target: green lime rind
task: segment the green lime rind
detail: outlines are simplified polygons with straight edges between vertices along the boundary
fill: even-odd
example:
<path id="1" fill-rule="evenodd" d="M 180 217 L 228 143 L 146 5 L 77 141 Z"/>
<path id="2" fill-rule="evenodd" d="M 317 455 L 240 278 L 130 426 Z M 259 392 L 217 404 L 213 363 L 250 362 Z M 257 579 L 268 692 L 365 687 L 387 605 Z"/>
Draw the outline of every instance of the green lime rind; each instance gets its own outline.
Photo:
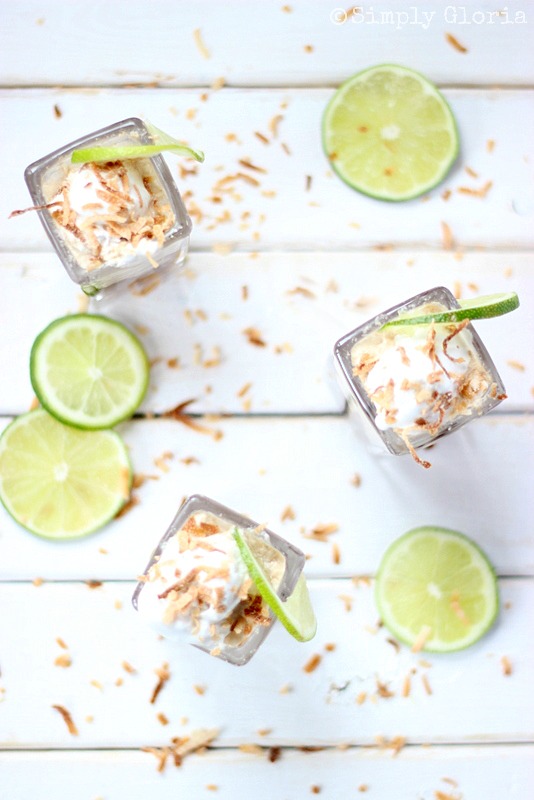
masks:
<path id="1" fill-rule="evenodd" d="M 76 149 L 71 153 L 71 163 L 102 162 L 123 160 L 151 157 L 165 151 L 192 158 L 201 163 L 203 162 L 205 157 L 203 152 L 192 148 L 173 138 L 150 123 L 146 122 L 146 127 L 152 138 L 154 144 L 133 145 L 99 146 Z"/>
<path id="2" fill-rule="evenodd" d="M 146 394 L 149 378 L 149 360 L 139 340 L 122 323 L 100 315 L 77 314 L 63 317 L 54 321 L 36 337 L 30 355 L 30 377 L 33 389 L 42 406 L 53 416 L 60 421 L 83 430 L 99 430 L 110 428 L 133 415 Z"/>
<path id="3" fill-rule="evenodd" d="M 467 300 L 459 301 L 460 308 L 436 313 L 416 316 L 402 315 L 384 324 L 382 329 L 395 326 L 418 325 L 427 325 L 431 323 L 453 323 L 460 322 L 466 319 L 473 320 L 490 318 L 503 315 L 511 312 L 518 308 L 520 304 L 518 296 L 515 292 L 511 292 L 483 296 Z"/>
<path id="4" fill-rule="evenodd" d="M 375 599 L 383 623 L 396 638 L 413 647 L 424 627 L 430 628 L 431 634 L 420 649 L 437 653 L 453 652 L 467 648 L 482 638 L 494 624 L 499 612 L 499 593 L 495 571 L 482 549 L 465 535 L 449 529 L 432 526 L 425 526 L 411 530 L 392 543 L 383 556 L 376 578 Z M 435 551 L 433 560 L 428 559 L 428 550 Z M 455 609 L 455 597 L 459 604 Z"/>
<path id="5" fill-rule="evenodd" d="M 68 540 L 84 537 L 97 531 L 113 519 L 128 500 L 132 483 L 133 473 L 127 449 L 119 435 L 113 431 L 82 431 L 62 424 L 42 409 L 36 409 L 18 417 L 7 426 L 0 437 L 0 499 L 6 510 L 18 524 L 33 534 L 48 540 Z"/>
<path id="6" fill-rule="evenodd" d="M 246 567 L 258 591 L 271 610 L 290 634 L 299 641 L 304 642 L 311 640 L 315 635 L 317 628 L 317 621 L 312 607 L 306 582 L 304 575 L 301 574 L 292 593 L 285 602 L 279 598 L 263 568 L 252 552 L 242 533 L 236 528 L 233 532 L 233 536 Z"/>
<path id="7" fill-rule="evenodd" d="M 391 202 L 400 202 L 414 199 L 431 190 L 442 182 L 457 159 L 460 149 L 459 131 L 452 109 L 437 87 L 419 72 L 396 64 L 382 64 L 366 69 L 349 78 L 339 87 L 327 105 L 322 119 L 322 141 L 323 149 L 333 170 L 349 186 L 370 198 Z M 413 182 L 412 186 L 399 190 L 378 188 L 376 173 L 370 182 L 368 176 L 372 170 L 371 163 L 382 160 L 377 150 L 383 145 L 383 140 L 374 143 L 374 148 L 362 142 L 361 164 L 356 175 L 354 168 L 359 153 L 355 148 L 355 132 L 359 127 L 350 114 L 354 115 L 354 108 L 344 102 L 351 89 L 373 77 L 373 73 L 390 73 L 397 80 L 402 77 L 416 79 L 421 90 L 420 96 L 432 97 L 441 111 L 442 124 L 437 126 L 423 116 L 420 120 L 416 119 L 415 109 L 409 114 L 409 103 L 403 102 L 398 104 L 402 114 L 406 113 L 410 117 L 404 128 L 415 127 L 418 137 L 425 128 L 428 132 L 428 145 L 423 148 L 422 143 L 410 145 L 415 157 L 410 159 L 417 167 L 417 162 L 435 160 L 435 150 L 441 145 L 438 141 L 438 135 L 448 139 L 446 151 L 437 161 L 435 168 L 426 178 Z M 384 111 L 395 96 L 395 90 L 389 86 L 381 106 L 371 113 L 376 117 L 384 116 Z M 334 119 L 337 113 L 345 126 L 347 121 L 350 135 L 345 135 L 345 143 L 335 130 L 338 126 Z M 394 162 L 405 175 L 413 175 L 415 171 L 407 159 Z M 380 163 L 382 174 L 386 164 Z M 342 158 L 339 157 L 339 151 L 343 151 Z"/>

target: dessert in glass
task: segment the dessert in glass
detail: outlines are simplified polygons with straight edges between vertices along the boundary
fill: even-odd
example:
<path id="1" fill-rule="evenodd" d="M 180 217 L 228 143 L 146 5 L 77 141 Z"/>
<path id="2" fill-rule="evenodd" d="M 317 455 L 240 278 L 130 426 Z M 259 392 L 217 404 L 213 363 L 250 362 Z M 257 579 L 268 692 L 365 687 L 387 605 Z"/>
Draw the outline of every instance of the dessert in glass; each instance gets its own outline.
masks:
<path id="1" fill-rule="evenodd" d="M 410 453 L 419 464 L 430 467 L 416 452 L 474 419 L 490 411 L 506 397 L 505 390 L 496 368 L 480 338 L 469 321 L 410 325 L 399 325 L 383 328 L 386 323 L 400 316 L 422 316 L 460 307 L 450 290 L 437 286 L 383 312 L 341 338 L 335 345 L 334 354 L 341 383 L 351 407 L 360 411 L 392 454 L 399 455 Z"/>
<path id="2" fill-rule="evenodd" d="M 62 147 L 28 166 L 25 172 L 25 179 L 35 206 L 48 236 L 70 277 L 89 295 L 126 279 L 134 280 L 151 273 L 154 269 L 183 263 L 188 249 L 191 222 L 167 165 L 160 154 L 148 158 L 134 158 L 107 162 L 72 164 L 71 153 L 80 148 L 151 144 L 153 140 L 147 126 L 138 118 L 129 118 L 87 135 Z"/>
<path id="3" fill-rule="evenodd" d="M 235 665 L 244 665 L 250 660 L 271 630 L 276 618 L 255 587 L 232 534 L 236 527 L 244 536 L 248 545 L 262 566 L 279 598 L 284 601 L 292 594 L 305 563 L 305 556 L 299 549 L 266 528 L 204 496 L 192 495 L 181 507 L 153 554 L 135 590 L 132 601 L 135 608 L 155 630 L 166 638 L 190 644 L 210 654 Z"/>

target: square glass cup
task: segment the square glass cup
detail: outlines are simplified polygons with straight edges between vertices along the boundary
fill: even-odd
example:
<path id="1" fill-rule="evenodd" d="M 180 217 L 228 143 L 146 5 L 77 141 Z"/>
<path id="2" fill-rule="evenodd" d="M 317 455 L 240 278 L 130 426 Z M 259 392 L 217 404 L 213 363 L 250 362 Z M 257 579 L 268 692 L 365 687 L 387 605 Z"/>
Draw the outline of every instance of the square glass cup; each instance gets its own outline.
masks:
<path id="1" fill-rule="evenodd" d="M 44 206 L 55 196 L 70 167 L 72 150 L 94 146 L 108 146 L 152 144 L 153 140 L 145 124 L 139 118 L 128 118 L 89 134 L 69 143 L 29 165 L 25 171 L 25 180 L 35 206 Z M 80 286 L 87 295 L 96 295 L 100 290 L 125 280 L 136 280 L 154 272 L 155 267 L 144 254 L 134 254 L 126 260 L 125 265 L 113 266 L 105 264 L 88 272 L 83 266 L 48 209 L 42 208 L 37 211 L 43 226 L 54 248 L 70 278 Z M 180 266 L 184 261 L 187 253 L 192 224 L 166 162 L 161 155 L 157 154 L 149 159 L 154 176 L 165 195 L 174 217 L 173 225 L 165 234 L 164 242 L 151 255 L 160 269 L 176 264 Z"/>
<path id="2" fill-rule="evenodd" d="M 258 527 L 257 523 L 207 497 L 200 495 L 191 495 L 179 509 L 171 524 L 154 551 L 142 575 L 146 575 L 155 562 L 159 559 L 168 541 L 180 530 L 191 515 L 197 512 L 206 512 L 243 531 L 252 531 Z M 283 602 L 292 594 L 305 564 L 305 555 L 301 550 L 268 529 L 263 528 L 262 535 L 267 537 L 269 544 L 283 555 L 285 560 L 285 569 L 277 591 L 279 597 Z M 241 643 L 237 645 L 220 644 L 220 652 L 215 656 L 237 666 L 244 665 L 251 659 L 270 632 L 276 621 L 276 617 L 269 609 L 270 625 L 257 625 L 250 635 Z M 140 581 L 137 585 L 132 598 L 133 607 L 138 611 L 138 599 L 145 586 L 145 581 Z M 212 648 L 205 646 L 201 643 L 190 643 L 206 653 L 212 653 Z"/>
<path id="3" fill-rule="evenodd" d="M 379 329 L 387 322 L 404 313 L 412 312 L 427 303 L 436 302 L 450 310 L 460 308 L 459 304 L 451 292 L 445 287 L 436 287 L 419 294 L 381 313 L 339 339 L 334 346 L 334 360 L 340 384 L 349 404 L 349 408 L 356 411 L 363 420 L 367 430 L 376 432 L 389 452 L 395 455 L 405 455 L 411 451 L 402 437 L 392 428 L 381 429 L 376 425 L 377 410 L 362 380 L 353 373 L 351 353 L 354 346 Z M 475 358 L 487 375 L 493 390 L 486 393 L 481 402 L 473 408 L 473 413 L 459 414 L 441 426 L 433 433 L 423 429 L 414 436 L 410 436 L 410 442 L 415 449 L 427 447 L 438 439 L 455 431 L 472 420 L 489 412 L 505 398 L 505 388 L 494 364 L 488 352 L 473 326 L 469 324 L 466 329 Z"/>

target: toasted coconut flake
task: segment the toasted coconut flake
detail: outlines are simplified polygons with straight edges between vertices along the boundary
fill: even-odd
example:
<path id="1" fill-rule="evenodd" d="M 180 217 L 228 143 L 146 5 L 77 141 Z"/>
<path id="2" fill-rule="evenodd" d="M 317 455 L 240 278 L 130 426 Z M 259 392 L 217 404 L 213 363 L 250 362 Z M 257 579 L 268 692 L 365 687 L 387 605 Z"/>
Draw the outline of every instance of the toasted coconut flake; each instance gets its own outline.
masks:
<path id="1" fill-rule="evenodd" d="M 281 515 L 281 521 L 292 520 L 296 519 L 296 515 L 291 505 L 287 505 L 284 509 Z"/>
<path id="2" fill-rule="evenodd" d="M 516 360 L 508 360 L 507 363 L 510 367 L 516 370 L 523 372 L 526 370 L 526 366 L 522 363 Z"/>
<path id="3" fill-rule="evenodd" d="M 341 562 L 341 552 L 338 545 L 335 543 L 333 543 L 332 548 L 332 561 L 335 565 L 339 565 Z"/>
<path id="4" fill-rule="evenodd" d="M 361 705 L 366 701 L 367 697 L 367 692 L 365 691 L 361 691 L 356 697 L 356 698 L 355 702 L 359 705 Z"/>
<path id="5" fill-rule="evenodd" d="M 468 52 L 468 49 L 463 45 L 450 33 L 446 32 L 445 37 L 446 41 L 457 51 L 464 54 Z"/>
<path id="6" fill-rule="evenodd" d="M 432 689 L 427 675 L 423 674 L 422 676 L 421 674 L 421 680 L 424 688 L 427 695 L 432 695 Z"/>
<path id="7" fill-rule="evenodd" d="M 268 124 L 269 130 L 273 137 L 273 138 L 277 138 L 278 134 L 278 130 L 279 124 L 284 120 L 284 116 L 279 114 L 272 117 Z"/>
<path id="8" fill-rule="evenodd" d="M 154 459 L 155 466 L 159 468 L 163 472 L 169 472 L 170 468 L 168 462 L 174 458 L 174 454 L 170 451 L 166 451 L 158 457 Z"/>
<path id="9" fill-rule="evenodd" d="M 68 648 L 67 644 L 66 644 L 62 638 L 58 637 L 56 638 L 56 642 L 62 649 L 67 650 Z"/>
<path id="10" fill-rule="evenodd" d="M 279 760 L 282 756 L 282 751 L 280 747 L 270 747 L 268 753 L 268 759 L 272 764 Z"/>
<path id="11" fill-rule="evenodd" d="M 54 665 L 63 668 L 67 668 L 71 666 L 72 662 L 70 655 L 66 653 L 62 653 L 54 660 Z"/>
<path id="12" fill-rule="evenodd" d="M 199 27 L 193 31 L 194 42 L 201 56 L 205 59 L 211 59 L 211 54 L 209 50 L 206 46 L 203 40 L 202 35 L 201 29 Z"/>
<path id="13" fill-rule="evenodd" d="M 202 685 L 194 685 L 193 688 L 197 695 L 203 696 L 204 695 L 206 691 L 206 687 Z"/>
<path id="14" fill-rule="evenodd" d="M 247 338 L 249 343 L 255 346 L 260 347 L 267 347 L 266 343 L 263 339 L 261 334 L 259 330 L 252 326 L 243 330 L 242 332 Z"/>
<path id="15" fill-rule="evenodd" d="M 508 657 L 507 656 L 503 656 L 502 655 L 501 660 L 502 671 L 505 676 L 507 676 L 511 675 L 513 670 L 512 668 L 512 664 Z"/>
<path id="16" fill-rule="evenodd" d="M 380 681 L 377 677 L 376 679 L 377 695 L 383 698 L 388 699 L 395 696 L 395 693 L 389 689 L 388 683 Z"/>
<path id="17" fill-rule="evenodd" d="M 100 588 L 103 584 L 103 582 L 99 580 L 92 579 L 88 579 L 83 582 L 88 586 L 89 589 L 95 589 Z"/>
<path id="18" fill-rule="evenodd" d="M 329 524 L 320 524 L 315 526 L 309 533 L 305 531 L 301 531 L 303 538 L 324 542 L 328 542 L 328 537 L 333 534 L 339 532 L 339 526 L 334 523 Z"/>
<path id="19" fill-rule="evenodd" d="M 412 652 L 415 653 L 420 652 L 424 647 L 427 642 L 431 637 L 433 632 L 431 626 L 423 625 L 411 649 Z"/>
<path id="20" fill-rule="evenodd" d="M 169 720 L 166 716 L 166 715 L 161 712 L 159 712 L 156 716 L 157 720 L 159 721 L 161 725 L 165 726 L 169 724 Z"/>
<path id="21" fill-rule="evenodd" d="M 78 736 L 79 734 L 78 730 L 74 722 L 70 713 L 67 709 L 60 705 L 52 705 L 52 708 L 58 711 L 61 715 L 67 727 L 69 733 L 73 736 Z"/>
<path id="22" fill-rule="evenodd" d="M 296 286 L 296 287 L 286 292 L 287 295 L 300 295 L 307 298 L 314 299 L 316 298 L 316 295 L 310 290 L 305 287 L 300 286 Z"/>
<path id="23" fill-rule="evenodd" d="M 310 658 L 305 664 L 302 669 L 307 673 L 311 673 L 315 671 L 320 664 L 322 660 L 321 654 L 313 654 Z"/>
<path id="24" fill-rule="evenodd" d="M 495 141 L 492 139 L 490 139 L 486 141 L 486 150 L 488 153 L 492 153 L 494 149 L 495 145 Z"/>
<path id="25" fill-rule="evenodd" d="M 454 245 L 454 241 L 451 229 L 449 225 L 445 222 L 441 220 L 442 241 L 444 250 L 449 250 L 453 249 Z"/>
<path id="26" fill-rule="evenodd" d="M 290 693 L 294 691 L 294 688 L 292 684 L 288 683 L 285 683 L 279 690 L 279 694 L 285 695 Z"/>
<path id="27" fill-rule="evenodd" d="M 493 182 L 489 179 L 480 189 L 476 189 L 469 187 L 461 186 L 457 188 L 458 193 L 471 196 L 480 198 L 484 198 L 493 186 Z"/>
<path id="28" fill-rule="evenodd" d="M 353 598 L 348 595 L 342 594 L 338 596 L 342 601 L 344 603 L 345 611 L 347 612 L 351 612 L 352 608 Z"/>
<path id="29" fill-rule="evenodd" d="M 124 670 L 129 674 L 137 674 L 137 670 L 128 662 L 127 661 L 123 661 L 121 665 Z"/>
<path id="30" fill-rule="evenodd" d="M 154 671 L 158 678 L 158 682 L 155 687 L 153 691 L 149 701 L 149 702 L 154 705 L 160 693 L 165 685 L 169 680 L 171 676 L 168 663 L 164 662 L 161 667 L 154 670 Z"/>
<path id="31" fill-rule="evenodd" d="M 396 736 L 390 739 L 389 740 L 382 736 L 376 736 L 375 740 L 379 749 L 389 749 L 393 750 L 393 756 L 396 756 L 403 748 L 406 744 L 406 737 L 402 736 Z"/>
<path id="32" fill-rule="evenodd" d="M 199 423 L 183 411 L 185 408 L 196 401 L 194 398 L 183 402 L 174 408 L 162 414 L 163 417 L 173 419 L 200 433 L 206 434 L 212 436 L 215 440 L 219 440 L 224 436 L 222 431 L 210 428 Z"/>
<path id="33" fill-rule="evenodd" d="M 140 503 L 139 497 L 133 493 L 120 509 L 115 516 L 115 520 L 123 517 L 133 509 L 137 505 Z"/>

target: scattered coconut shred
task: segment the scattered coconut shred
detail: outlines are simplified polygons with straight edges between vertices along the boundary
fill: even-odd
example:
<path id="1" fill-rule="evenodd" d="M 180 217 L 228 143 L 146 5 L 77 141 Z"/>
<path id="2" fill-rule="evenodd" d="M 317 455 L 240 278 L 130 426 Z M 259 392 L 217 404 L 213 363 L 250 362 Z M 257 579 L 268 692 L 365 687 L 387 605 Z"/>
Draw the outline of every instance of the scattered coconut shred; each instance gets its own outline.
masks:
<path id="1" fill-rule="evenodd" d="M 209 745 L 218 737 L 220 730 L 216 728 L 210 729 L 201 728 L 193 731 L 187 736 L 183 737 L 172 737 L 170 745 L 161 747 L 154 747 L 148 746 L 140 748 L 142 752 L 147 752 L 155 756 L 157 760 L 157 772 L 163 772 L 166 766 L 168 758 L 172 758 L 175 767 L 180 767 L 184 758 L 192 753 L 205 753 Z"/>

